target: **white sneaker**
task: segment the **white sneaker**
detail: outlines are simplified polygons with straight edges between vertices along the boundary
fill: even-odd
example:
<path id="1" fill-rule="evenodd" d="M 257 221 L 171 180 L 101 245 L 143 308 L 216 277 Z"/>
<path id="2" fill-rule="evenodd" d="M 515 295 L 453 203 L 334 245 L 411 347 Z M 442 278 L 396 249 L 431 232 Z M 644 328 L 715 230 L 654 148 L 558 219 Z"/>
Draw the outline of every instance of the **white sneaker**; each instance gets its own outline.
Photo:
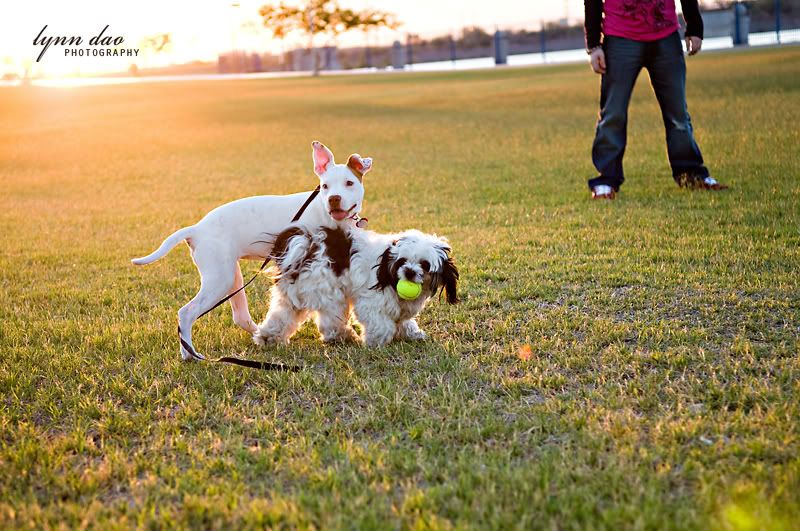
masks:
<path id="1" fill-rule="evenodd" d="M 610 186 L 606 185 L 597 185 L 592 188 L 592 199 L 607 199 L 611 200 L 615 199 L 615 193 L 614 189 Z"/>
<path id="2" fill-rule="evenodd" d="M 685 173 L 675 177 L 676 181 L 680 187 L 684 187 L 690 189 L 719 190 L 724 190 L 728 188 L 727 186 L 718 182 L 717 180 L 710 176 L 705 177 L 701 180 L 699 176 L 695 176 L 691 174 Z"/>

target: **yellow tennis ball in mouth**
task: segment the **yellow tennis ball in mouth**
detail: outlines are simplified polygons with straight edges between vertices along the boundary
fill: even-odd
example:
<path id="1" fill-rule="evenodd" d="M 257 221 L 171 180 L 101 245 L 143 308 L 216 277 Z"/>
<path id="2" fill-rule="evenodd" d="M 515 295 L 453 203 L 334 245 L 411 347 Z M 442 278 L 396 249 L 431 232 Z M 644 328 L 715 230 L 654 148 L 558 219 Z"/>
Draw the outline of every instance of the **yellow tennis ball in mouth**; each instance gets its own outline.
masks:
<path id="1" fill-rule="evenodd" d="M 413 300 L 417 299 L 420 295 L 422 291 L 422 285 L 412 282 L 408 280 L 399 280 L 396 287 L 399 297 L 405 300 Z"/>

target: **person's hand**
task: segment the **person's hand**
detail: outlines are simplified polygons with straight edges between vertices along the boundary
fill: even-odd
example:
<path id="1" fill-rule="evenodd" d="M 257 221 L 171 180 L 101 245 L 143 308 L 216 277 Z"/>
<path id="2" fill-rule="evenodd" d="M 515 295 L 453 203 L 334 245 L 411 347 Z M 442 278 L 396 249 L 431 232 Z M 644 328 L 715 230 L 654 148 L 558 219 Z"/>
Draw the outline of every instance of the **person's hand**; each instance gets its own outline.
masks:
<path id="1" fill-rule="evenodd" d="M 590 59 L 591 67 L 594 72 L 598 74 L 606 74 L 606 61 L 604 52 L 602 48 L 598 47 L 590 53 Z"/>
<path id="2" fill-rule="evenodd" d="M 693 56 L 700 52 L 702 47 L 702 40 L 700 37 L 692 36 L 686 36 L 686 43 L 688 55 Z"/>

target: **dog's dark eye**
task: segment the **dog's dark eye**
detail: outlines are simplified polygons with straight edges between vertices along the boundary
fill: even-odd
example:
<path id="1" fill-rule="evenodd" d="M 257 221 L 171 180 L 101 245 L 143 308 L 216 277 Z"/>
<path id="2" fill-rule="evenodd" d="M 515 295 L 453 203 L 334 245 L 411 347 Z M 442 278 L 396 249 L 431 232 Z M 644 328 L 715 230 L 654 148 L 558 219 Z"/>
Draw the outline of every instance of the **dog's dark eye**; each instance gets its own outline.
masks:
<path id="1" fill-rule="evenodd" d="M 428 272 L 430 268 L 430 264 L 428 261 L 424 260 L 420 262 L 420 265 L 423 270 L 423 271 Z"/>
<path id="2" fill-rule="evenodd" d="M 328 189 L 328 185 L 327 184 L 323 184 L 322 187 L 322 189 L 326 189 L 326 190 Z"/>
<path id="3" fill-rule="evenodd" d="M 346 186 L 348 186 L 349 187 L 354 185 L 354 182 L 349 180 L 347 181 L 346 182 Z"/>

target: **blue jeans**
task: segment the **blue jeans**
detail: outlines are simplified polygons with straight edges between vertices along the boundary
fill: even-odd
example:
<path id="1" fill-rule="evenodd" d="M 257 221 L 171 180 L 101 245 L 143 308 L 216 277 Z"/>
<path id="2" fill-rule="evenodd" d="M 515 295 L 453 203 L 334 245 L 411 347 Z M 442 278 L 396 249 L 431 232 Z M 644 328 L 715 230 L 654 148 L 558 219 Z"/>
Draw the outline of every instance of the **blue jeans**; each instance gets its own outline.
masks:
<path id="1" fill-rule="evenodd" d="M 699 148 L 695 140 L 686 102 L 686 68 L 680 36 L 676 33 L 655 42 L 641 42 L 619 37 L 606 36 L 603 44 L 606 60 L 607 71 L 602 77 L 600 106 L 601 110 L 592 151 L 593 162 L 600 176 L 589 181 L 589 187 L 605 184 L 617 190 L 624 181 L 623 158 L 626 149 L 628 107 L 636 80 L 642 68 L 646 68 L 650 74 L 651 84 L 661 109 L 665 129 L 668 156 L 674 178 L 686 173 L 703 179 L 709 175 Z"/>

